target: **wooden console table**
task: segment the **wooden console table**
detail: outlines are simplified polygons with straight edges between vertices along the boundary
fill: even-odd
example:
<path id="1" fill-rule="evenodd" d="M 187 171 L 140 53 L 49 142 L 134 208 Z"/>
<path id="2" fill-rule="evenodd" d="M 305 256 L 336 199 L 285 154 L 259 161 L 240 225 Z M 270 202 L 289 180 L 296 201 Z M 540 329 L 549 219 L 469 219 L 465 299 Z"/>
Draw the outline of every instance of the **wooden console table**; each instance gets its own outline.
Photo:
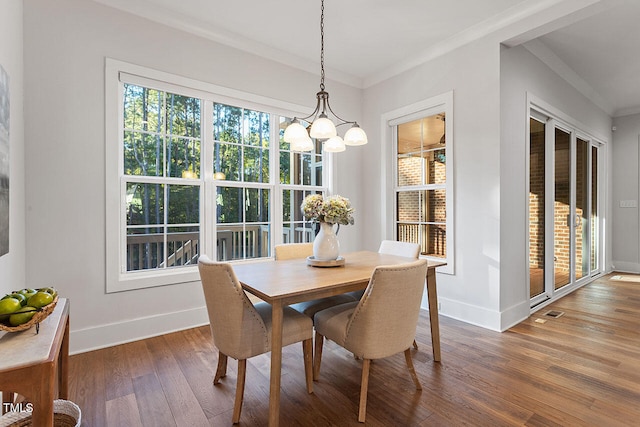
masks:
<path id="1" fill-rule="evenodd" d="M 10 401 L 5 396 L 17 393 L 23 396 L 33 404 L 32 422 L 34 426 L 53 427 L 53 402 L 56 396 L 56 387 L 59 398 L 66 399 L 68 394 L 69 312 L 69 300 L 60 297 L 54 311 L 40 323 L 38 335 L 35 326 L 25 331 L 19 332 L 11 332 L 0 331 L 0 389 L 3 393 L 3 402 Z"/>

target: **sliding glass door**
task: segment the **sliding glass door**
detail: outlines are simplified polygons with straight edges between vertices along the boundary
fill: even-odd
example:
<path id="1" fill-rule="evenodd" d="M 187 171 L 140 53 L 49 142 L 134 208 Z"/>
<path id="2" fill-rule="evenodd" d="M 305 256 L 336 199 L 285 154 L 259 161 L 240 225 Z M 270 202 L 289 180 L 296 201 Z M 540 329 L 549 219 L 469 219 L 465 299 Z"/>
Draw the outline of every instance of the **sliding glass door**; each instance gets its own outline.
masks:
<path id="1" fill-rule="evenodd" d="M 529 292 L 532 307 L 562 294 L 599 272 L 600 238 L 598 184 L 599 144 L 582 134 L 578 130 L 545 115 L 532 111 L 529 124 L 529 187 L 528 210 L 529 236 L 528 240 L 529 264 Z"/>

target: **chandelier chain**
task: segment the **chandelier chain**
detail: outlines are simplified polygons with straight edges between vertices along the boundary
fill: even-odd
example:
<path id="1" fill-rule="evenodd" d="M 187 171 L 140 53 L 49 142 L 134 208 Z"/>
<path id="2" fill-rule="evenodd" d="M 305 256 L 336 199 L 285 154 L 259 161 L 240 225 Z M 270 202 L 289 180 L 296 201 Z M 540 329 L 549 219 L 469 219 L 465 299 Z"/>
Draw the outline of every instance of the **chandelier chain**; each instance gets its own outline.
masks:
<path id="1" fill-rule="evenodd" d="M 325 91 L 324 78 L 325 80 L 324 59 L 324 0 L 321 0 L 321 15 L 320 24 L 321 46 L 321 80 L 320 87 L 321 91 Z"/>

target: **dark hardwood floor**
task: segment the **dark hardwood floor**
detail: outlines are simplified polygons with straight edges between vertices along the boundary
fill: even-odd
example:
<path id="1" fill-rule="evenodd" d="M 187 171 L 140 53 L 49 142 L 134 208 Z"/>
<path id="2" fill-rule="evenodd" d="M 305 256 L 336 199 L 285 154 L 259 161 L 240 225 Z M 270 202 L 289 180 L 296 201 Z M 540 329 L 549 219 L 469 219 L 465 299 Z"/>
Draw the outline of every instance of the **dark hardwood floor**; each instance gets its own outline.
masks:
<path id="1" fill-rule="evenodd" d="M 372 363 L 370 375 L 367 426 L 640 426 L 640 282 L 612 280 L 610 275 L 586 286 L 534 314 L 527 320 L 503 333 L 493 332 L 441 316 L 442 363 L 433 363 L 427 313 L 423 313 L 417 334 L 420 349 L 413 353 L 415 367 L 423 386 L 422 392 L 416 392 L 402 354 Z M 211 384 L 218 356 L 207 326 L 77 355 L 70 357 L 70 398 L 82 408 L 83 426 L 187 426 L 191 427 L 230 425 L 234 397 L 237 363 L 230 359 L 228 376 L 217 387 Z M 284 348 L 281 405 L 281 426 L 358 426 L 357 417 L 361 363 L 332 342 L 325 342 L 320 382 L 314 383 L 314 395 L 306 394 L 301 345 Z M 269 354 L 249 359 L 247 366 L 247 381 L 240 426 L 266 426 L 268 416 Z M 564 312 L 562 316 L 554 318 L 544 315 L 549 310 Z"/>

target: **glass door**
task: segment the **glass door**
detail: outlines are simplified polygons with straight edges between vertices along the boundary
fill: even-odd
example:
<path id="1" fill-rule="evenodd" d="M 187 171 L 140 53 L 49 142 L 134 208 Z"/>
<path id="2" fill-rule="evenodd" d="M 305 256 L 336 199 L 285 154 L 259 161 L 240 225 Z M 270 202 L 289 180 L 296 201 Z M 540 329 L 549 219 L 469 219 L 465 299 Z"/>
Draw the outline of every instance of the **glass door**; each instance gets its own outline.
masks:
<path id="1" fill-rule="evenodd" d="M 600 230 L 599 219 L 600 221 L 599 206 L 600 202 L 599 193 L 598 177 L 599 169 L 598 165 L 599 159 L 599 146 L 594 144 L 591 148 L 591 168 L 589 177 L 590 181 L 590 192 L 591 196 L 590 215 L 590 254 L 591 258 L 590 263 L 590 268 L 591 276 L 600 273 L 600 244 Z"/>
<path id="2" fill-rule="evenodd" d="M 554 181 L 553 232 L 554 240 L 553 277 L 554 289 L 557 290 L 570 283 L 570 277 L 573 245 L 572 220 L 572 197 L 571 174 L 572 161 L 571 150 L 571 133 L 556 127 L 554 131 Z"/>
<path id="3" fill-rule="evenodd" d="M 599 273 L 600 235 L 598 193 L 598 145 L 587 137 L 579 135 L 576 130 L 555 120 L 532 111 L 529 124 L 529 195 L 528 202 L 529 246 L 529 293 L 532 307 L 564 293 L 593 275 Z"/>
<path id="4" fill-rule="evenodd" d="M 546 200 L 545 181 L 546 171 L 545 140 L 546 120 L 531 117 L 530 123 L 529 168 L 529 197 L 528 201 L 529 207 L 528 211 L 529 219 L 529 256 L 530 298 L 540 297 L 545 291 L 545 273 L 546 269 L 545 256 L 546 252 L 545 243 L 545 212 Z"/>

